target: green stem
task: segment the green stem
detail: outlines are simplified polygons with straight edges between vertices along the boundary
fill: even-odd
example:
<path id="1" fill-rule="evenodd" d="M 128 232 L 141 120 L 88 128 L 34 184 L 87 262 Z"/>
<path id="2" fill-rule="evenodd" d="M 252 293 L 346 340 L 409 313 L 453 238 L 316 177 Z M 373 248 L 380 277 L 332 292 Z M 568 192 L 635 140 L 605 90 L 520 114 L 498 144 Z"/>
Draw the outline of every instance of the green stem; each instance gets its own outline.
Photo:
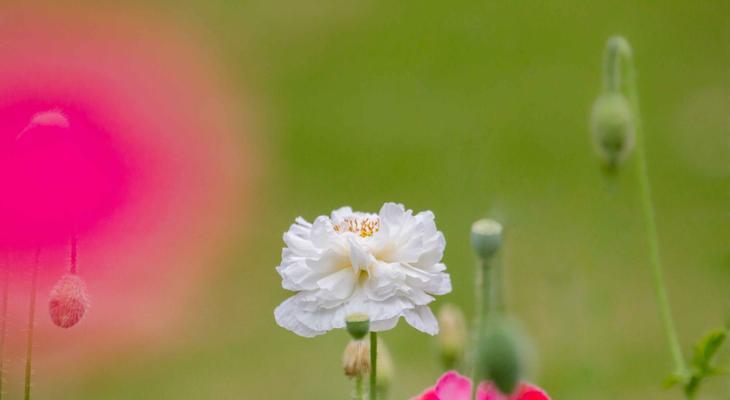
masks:
<path id="1" fill-rule="evenodd" d="M 355 379 L 355 400 L 364 400 L 363 385 L 363 377 L 362 375 L 358 375 Z"/>
<path id="2" fill-rule="evenodd" d="M 504 276 L 504 270 L 501 258 L 497 254 L 491 267 L 493 271 L 491 274 L 491 307 L 488 309 L 495 314 L 501 316 L 505 314 L 506 308 Z"/>
<path id="3" fill-rule="evenodd" d="M 0 327 L 0 400 L 3 398 L 4 384 L 5 373 L 4 356 L 4 351 L 6 334 L 7 324 L 8 295 L 10 275 L 9 270 L 10 266 L 6 256 L 5 263 L 1 266 L 4 270 L 4 280 L 2 290 L 2 303 L 0 306 L 0 312 L 2 320 Z"/>
<path id="4" fill-rule="evenodd" d="M 478 259 L 476 275 L 476 289 L 475 294 L 476 308 L 472 356 L 472 390 L 470 399 L 476 400 L 477 390 L 479 380 L 478 353 L 478 349 L 479 341 L 483 334 L 485 328 L 487 315 L 494 305 L 493 299 L 495 292 L 493 286 L 494 282 L 494 278 L 492 273 L 493 269 L 485 259 Z"/>
<path id="5" fill-rule="evenodd" d="M 30 400 L 31 396 L 32 359 L 33 347 L 33 338 L 35 323 L 35 309 L 39 263 L 41 251 L 39 247 L 36 252 L 32 272 L 32 278 L 30 299 L 28 319 L 27 344 L 26 351 L 25 379 L 24 390 L 24 400 Z"/>
<path id="6" fill-rule="evenodd" d="M 676 373 L 684 375 L 687 370 L 673 319 L 662 267 L 659 248 L 654 204 L 652 198 L 645 147 L 639 103 L 639 94 L 636 79 L 636 71 L 631 48 L 628 42 L 622 37 L 613 37 L 608 41 L 606 56 L 606 89 L 610 91 L 619 91 L 623 85 L 632 110 L 636 140 L 636 150 L 638 162 L 637 175 L 640 192 L 642 209 L 647 237 L 647 242 L 655 292 L 660 314 Z M 622 72 L 626 75 L 622 83 L 620 78 Z M 623 65 L 623 71 L 619 71 L 620 65 Z"/>
<path id="7" fill-rule="evenodd" d="M 377 400 L 377 332 L 370 331 L 370 367 L 369 390 L 369 400 Z"/>

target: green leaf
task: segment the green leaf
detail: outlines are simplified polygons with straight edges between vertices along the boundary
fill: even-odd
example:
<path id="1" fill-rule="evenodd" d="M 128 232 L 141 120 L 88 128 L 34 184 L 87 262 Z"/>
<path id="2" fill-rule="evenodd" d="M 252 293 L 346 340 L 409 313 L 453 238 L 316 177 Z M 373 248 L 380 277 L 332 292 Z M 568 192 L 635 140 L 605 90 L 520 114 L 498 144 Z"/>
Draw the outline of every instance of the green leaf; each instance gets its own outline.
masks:
<path id="1" fill-rule="evenodd" d="M 687 377 L 677 373 L 674 373 L 667 377 L 664 381 L 662 386 L 666 389 L 668 389 L 686 381 Z"/>
<path id="2" fill-rule="evenodd" d="M 694 349 L 693 366 L 702 372 L 706 371 L 711 368 L 712 359 L 719 349 L 726 338 L 728 332 L 724 330 L 717 330 L 709 333 L 701 340 L 696 344 Z"/>
<path id="3" fill-rule="evenodd" d="M 673 375 L 674 380 L 669 381 L 670 385 L 682 383 L 684 391 L 689 398 L 694 398 L 703 380 L 708 377 L 723 374 L 724 370 L 712 364 L 713 359 L 717 353 L 727 336 L 728 330 L 715 330 L 705 335 L 694 347 L 694 354 L 692 360 L 689 376 Z"/>

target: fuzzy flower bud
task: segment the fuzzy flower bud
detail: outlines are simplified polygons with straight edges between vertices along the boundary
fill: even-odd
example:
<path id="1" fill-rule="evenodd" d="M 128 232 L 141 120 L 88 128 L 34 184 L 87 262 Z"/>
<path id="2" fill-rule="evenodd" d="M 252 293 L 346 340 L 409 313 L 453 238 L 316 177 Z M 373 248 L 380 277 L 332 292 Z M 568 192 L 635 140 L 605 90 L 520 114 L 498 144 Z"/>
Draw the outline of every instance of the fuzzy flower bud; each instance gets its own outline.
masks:
<path id="1" fill-rule="evenodd" d="M 87 291 L 85 283 L 78 275 L 72 274 L 66 274 L 56 284 L 50 293 L 49 308 L 49 312 L 51 319 L 56 326 L 63 328 L 69 328 L 77 324 L 83 317 L 89 307 L 89 303 Z"/>
<path id="2" fill-rule="evenodd" d="M 502 240 L 502 231 L 503 229 L 501 224 L 491 219 L 481 219 L 473 223 L 471 230 L 471 244 L 475 252 L 481 259 L 486 260 L 492 257 L 500 248 Z"/>
<path id="3" fill-rule="evenodd" d="M 455 369 L 462 360 L 464 354 L 467 338 L 467 329 L 464 314 L 460 308 L 452 304 L 446 304 L 439 310 L 438 317 L 440 332 L 438 336 L 438 343 L 442 362 L 447 370 Z"/>
<path id="4" fill-rule="evenodd" d="M 353 339 L 358 340 L 363 339 L 369 332 L 369 315 L 362 313 L 354 313 L 346 316 L 346 327 Z"/>
<path id="5" fill-rule="evenodd" d="M 370 369 L 370 346 L 368 341 L 362 340 L 353 340 L 348 343 L 343 356 L 343 368 L 345 375 L 351 378 L 362 376 L 368 373 Z"/>
<path id="6" fill-rule="evenodd" d="M 615 166 L 627 158 L 634 146 L 635 137 L 632 113 L 628 101 L 623 95 L 616 93 L 607 93 L 599 96 L 593 106 L 591 117 L 591 129 L 595 149 L 604 162 L 611 166 Z"/>
<path id="7" fill-rule="evenodd" d="M 386 398 L 394 380 L 395 369 L 392 357 L 388 348 L 385 344 L 384 341 L 378 338 L 377 370 L 376 387 L 380 398 Z"/>
<path id="8" fill-rule="evenodd" d="M 511 395 L 517 387 L 523 373 L 524 367 L 522 344 L 520 343 L 519 336 L 513 329 L 502 321 L 494 320 L 490 322 L 490 327 L 479 340 L 478 353 L 478 367 L 483 380 L 490 380 L 503 394 Z"/>

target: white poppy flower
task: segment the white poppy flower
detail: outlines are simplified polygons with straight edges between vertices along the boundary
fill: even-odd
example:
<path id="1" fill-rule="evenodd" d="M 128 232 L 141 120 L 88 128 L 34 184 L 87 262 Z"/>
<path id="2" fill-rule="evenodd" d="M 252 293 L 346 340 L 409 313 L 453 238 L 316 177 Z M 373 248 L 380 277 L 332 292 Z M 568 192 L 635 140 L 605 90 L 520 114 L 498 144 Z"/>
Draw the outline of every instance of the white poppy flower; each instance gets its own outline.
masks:
<path id="1" fill-rule="evenodd" d="M 335 328 L 345 328 L 345 317 L 356 312 L 369 315 L 371 331 L 382 331 L 392 329 L 402 315 L 414 328 L 432 335 L 438 334 L 438 322 L 427 305 L 436 299 L 432 295 L 442 295 L 451 292 L 451 282 L 445 266 L 441 261 L 445 246 L 444 236 L 435 226 L 433 213 L 428 211 L 415 214 L 400 204 L 385 203 L 378 214 L 355 212 L 348 206 L 333 211 L 330 217 L 320 216 L 312 224 L 299 217 L 284 236 L 285 247 L 282 253 L 282 264 L 277 267 L 284 289 L 299 292 L 283 302 L 275 311 L 275 319 L 279 325 L 301 336 L 310 337 L 323 334 Z"/>

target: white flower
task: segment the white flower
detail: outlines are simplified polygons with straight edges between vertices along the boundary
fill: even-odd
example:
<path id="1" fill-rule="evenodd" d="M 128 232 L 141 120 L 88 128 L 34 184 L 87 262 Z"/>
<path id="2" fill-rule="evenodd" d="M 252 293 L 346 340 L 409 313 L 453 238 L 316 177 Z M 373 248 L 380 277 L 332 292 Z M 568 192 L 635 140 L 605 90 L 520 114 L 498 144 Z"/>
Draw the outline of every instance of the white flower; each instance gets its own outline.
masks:
<path id="1" fill-rule="evenodd" d="M 331 217 L 320 216 L 312 224 L 299 217 L 284 236 L 285 246 L 282 253 L 282 264 L 277 267 L 284 289 L 299 292 L 283 302 L 275 311 L 275 319 L 279 325 L 301 336 L 310 337 L 323 334 L 334 328 L 344 328 L 346 316 L 357 312 L 369 315 L 371 331 L 382 331 L 392 329 L 401 317 L 418 330 L 434 335 L 438 332 L 438 322 L 427 305 L 436 299 L 431 295 L 442 295 L 451 292 L 451 282 L 445 266 L 441 261 L 445 246 L 444 236 L 435 226 L 433 213 L 428 211 L 415 214 L 400 204 L 385 203 L 378 214 L 355 212 L 348 206 L 333 211 Z"/>

